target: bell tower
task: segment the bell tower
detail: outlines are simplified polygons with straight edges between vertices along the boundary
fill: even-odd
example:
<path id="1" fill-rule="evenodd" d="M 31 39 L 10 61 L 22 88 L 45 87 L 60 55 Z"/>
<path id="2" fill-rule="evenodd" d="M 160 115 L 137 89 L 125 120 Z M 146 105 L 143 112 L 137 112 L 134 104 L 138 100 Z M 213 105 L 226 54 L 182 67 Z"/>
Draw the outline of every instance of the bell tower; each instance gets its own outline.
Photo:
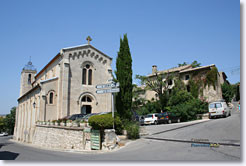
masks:
<path id="1" fill-rule="evenodd" d="M 25 93 L 31 89 L 32 89 L 32 82 L 34 81 L 34 77 L 37 72 L 35 67 L 32 64 L 31 60 L 29 60 L 29 61 L 24 67 L 22 70 L 21 74 L 20 89 L 20 97 L 25 94 Z"/>

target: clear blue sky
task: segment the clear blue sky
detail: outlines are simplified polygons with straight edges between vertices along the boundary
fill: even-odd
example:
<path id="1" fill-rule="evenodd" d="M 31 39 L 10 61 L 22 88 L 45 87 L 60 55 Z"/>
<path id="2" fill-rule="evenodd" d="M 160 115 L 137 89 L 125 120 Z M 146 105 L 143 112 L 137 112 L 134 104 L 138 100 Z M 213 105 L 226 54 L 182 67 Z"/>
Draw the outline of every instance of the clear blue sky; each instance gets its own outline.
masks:
<path id="1" fill-rule="evenodd" d="M 240 81 L 240 72 L 237 71 L 233 73 L 231 71 L 240 67 L 240 0 L 174 0 L 126 0 L 122 1 L 108 0 L 92 0 L 88 1 L 76 0 L 69 0 L 16 1 L 9 0 L 7 1 L 1 1 L 0 20 L 1 79 L 0 86 L 1 93 L 0 102 L 0 114 L 9 113 L 10 108 L 17 105 L 17 99 L 19 96 L 20 78 L 21 70 L 28 61 L 30 56 L 35 66 L 39 72 L 59 51 L 62 48 L 86 43 L 86 38 L 89 34 L 93 40 L 91 44 L 106 54 L 113 58 L 112 66 L 115 71 L 115 62 L 119 48 L 119 42 L 124 33 L 127 33 L 133 61 L 133 72 L 134 76 L 137 74 L 145 75 L 151 73 L 152 65 L 157 65 L 159 70 L 162 70 L 177 66 L 178 63 L 189 62 L 196 60 L 203 65 L 215 64 L 220 71 L 225 71 L 230 82 L 233 83 Z"/>

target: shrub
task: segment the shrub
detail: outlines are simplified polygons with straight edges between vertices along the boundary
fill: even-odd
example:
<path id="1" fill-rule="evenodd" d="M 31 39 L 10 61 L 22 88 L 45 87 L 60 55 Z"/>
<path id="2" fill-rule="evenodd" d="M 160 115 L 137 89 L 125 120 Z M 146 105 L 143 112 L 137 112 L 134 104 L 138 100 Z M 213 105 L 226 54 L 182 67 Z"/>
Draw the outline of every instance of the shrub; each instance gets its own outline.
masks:
<path id="1" fill-rule="evenodd" d="M 222 94 L 223 100 L 224 98 L 227 103 L 230 102 L 231 102 L 232 98 L 234 97 L 235 91 L 232 85 L 228 84 L 229 83 L 225 83 L 221 85 L 222 90 Z"/>
<path id="2" fill-rule="evenodd" d="M 60 119 L 57 120 L 58 125 L 61 125 L 59 124 L 63 121 Z"/>
<path id="3" fill-rule="evenodd" d="M 176 115 L 181 117 L 181 121 L 185 121 L 194 120 L 197 118 L 196 114 L 200 114 L 208 112 L 208 104 L 205 102 L 203 102 L 199 99 L 194 98 L 189 92 L 185 91 L 181 91 L 174 95 L 169 99 L 169 107 L 167 107 L 169 111 L 175 113 Z"/>
<path id="4" fill-rule="evenodd" d="M 121 121 L 118 115 L 116 113 L 114 119 L 112 117 L 112 113 L 107 113 L 109 114 L 97 115 L 93 116 L 89 118 L 89 122 L 88 120 L 90 126 L 92 126 L 92 128 L 96 130 L 100 130 L 103 131 L 105 129 L 112 129 L 113 127 L 113 123 L 114 121 L 116 133 L 119 134 L 122 132 L 123 126 Z"/>
<path id="5" fill-rule="evenodd" d="M 127 135 L 128 139 L 138 139 L 140 137 L 139 134 L 139 125 L 136 123 L 132 122 L 128 122 L 125 126 L 124 128 L 127 130 Z"/>
<path id="6" fill-rule="evenodd" d="M 148 101 L 148 102 L 136 110 L 137 114 L 140 115 L 146 115 L 152 113 L 156 113 L 161 111 L 160 108 L 160 102 L 158 101 Z"/>

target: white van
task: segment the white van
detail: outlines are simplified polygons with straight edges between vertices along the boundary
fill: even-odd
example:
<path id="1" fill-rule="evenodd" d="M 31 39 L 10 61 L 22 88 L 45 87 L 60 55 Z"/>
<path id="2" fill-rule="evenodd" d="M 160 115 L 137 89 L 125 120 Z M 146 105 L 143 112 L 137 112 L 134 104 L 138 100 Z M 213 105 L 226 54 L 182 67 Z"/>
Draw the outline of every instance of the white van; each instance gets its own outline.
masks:
<path id="1" fill-rule="evenodd" d="M 213 102 L 209 104 L 209 117 L 210 119 L 214 117 L 226 117 L 231 115 L 231 111 L 229 107 L 227 106 L 226 102 Z"/>

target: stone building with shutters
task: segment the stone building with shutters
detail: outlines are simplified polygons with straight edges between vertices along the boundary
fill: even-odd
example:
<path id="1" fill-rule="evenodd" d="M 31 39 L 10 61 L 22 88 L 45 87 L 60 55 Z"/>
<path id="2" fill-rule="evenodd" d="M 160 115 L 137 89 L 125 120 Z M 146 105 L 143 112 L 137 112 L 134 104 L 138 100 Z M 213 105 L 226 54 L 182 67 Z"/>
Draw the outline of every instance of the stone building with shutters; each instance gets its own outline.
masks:
<path id="1" fill-rule="evenodd" d="M 22 69 L 20 85 L 20 95 L 18 99 L 18 105 L 16 113 L 16 120 L 14 134 L 14 139 L 25 142 L 32 142 L 36 121 L 50 121 L 59 119 L 72 114 L 84 114 L 104 112 L 111 112 L 111 93 L 100 94 L 96 94 L 96 85 L 108 83 L 108 80 L 112 79 L 112 67 L 111 69 L 112 58 L 102 52 L 91 45 L 89 38 L 87 38 L 88 44 L 70 47 L 61 49 L 59 53 L 50 60 L 45 67 L 38 72 L 38 74 L 31 61 Z"/>
<path id="2" fill-rule="evenodd" d="M 187 65 L 178 67 L 170 68 L 172 69 L 162 70 L 158 71 L 156 65 L 152 65 L 152 73 L 146 76 L 151 80 L 155 81 L 156 77 L 156 74 L 161 75 L 164 82 L 166 82 L 168 92 L 171 93 L 172 89 L 175 85 L 175 79 L 180 79 L 184 84 L 188 92 L 190 92 L 191 86 L 190 88 L 189 82 L 192 78 L 192 80 L 201 80 L 203 83 L 206 78 L 207 73 L 217 66 L 213 64 L 210 65 L 193 68 L 192 65 Z M 199 96 L 199 98 L 207 102 L 211 102 L 221 100 L 222 98 L 222 92 L 221 85 L 225 82 L 229 82 L 226 80 L 227 76 L 224 72 L 217 72 L 216 75 L 215 88 L 211 85 L 206 85 L 202 88 L 201 89 Z M 141 94 L 141 97 L 147 100 L 155 100 L 157 99 L 157 95 L 155 91 L 150 90 L 146 90 L 145 92 Z M 144 89 L 145 87 L 144 85 L 139 88 Z M 168 76 L 173 76 L 169 78 L 168 77 Z"/>

